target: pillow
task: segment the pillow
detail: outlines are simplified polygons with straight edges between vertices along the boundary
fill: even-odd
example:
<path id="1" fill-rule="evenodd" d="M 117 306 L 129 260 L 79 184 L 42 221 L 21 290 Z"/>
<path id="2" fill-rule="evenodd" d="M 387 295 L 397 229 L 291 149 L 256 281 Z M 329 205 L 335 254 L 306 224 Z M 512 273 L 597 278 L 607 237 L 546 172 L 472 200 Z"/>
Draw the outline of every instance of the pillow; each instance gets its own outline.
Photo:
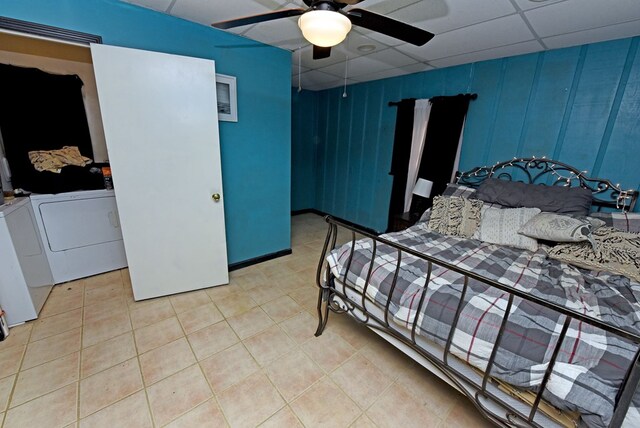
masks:
<path id="1" fill-rule="evenodd" d="M 606 271 L 626 276 L 640 283 L 640 234 L 625 232 L 609 227 L 601 227 L 593 232 L 593 236 L 596 243 L 595 248 L 586 243 L 574 243 L 560 244 L 552 248 L 548 253 L 549 257 L 583 268 L 596 271 Z"/>
<path id="2" fill-rule="evenodd" d="M 538 244 L 536 240 L 527 236 L 517 233 L 528 221 L 541 212 L 538 208 L 508 208 L 504 209 L 494 208 L 488 208 L 482 212 L 479 230 L 478 239 L 485 242 L 502 245 L 533 251 L 538 250 Z"/>
<path id="3" fill-rule="evenodd" d="M 480 220 L 480 214 L 483 202 L 478 200 L 473 200 L 460 197 L 451 197 L 435 196 L 428 224 L 428 229 L 442 234 L 470 238 L 474 233 L 478 227 Z"/>
<path id="4" fill-rule="evenodd" d="M 462 185 L 454 183 L 448 183 L 442 195 L 443 196 L 456 196 L 466 198 L 470 197 L 476 193 L 476 189 Z"/>
<path id="5" fill-rule="evenodd" d="M 590 214 L 590 217 L 604 221 L 605 225 L 615 228 L 622 231 L 636 233 L 640 233 L 640 213 L 612 212 L 598 212 Z"/>
<path id="6" fill-rule="evenodd" d="M 490 178 L 483 181 L 476 192 L 475 197 L 486 202 L 497 203 L 506 207 L 522 207 L 537 208 L 542 211 L 569 214 L 588 215 L 592 204 L 592 194 L 590 190 L 579 187 L 550 186 L 509 181 Z"/>
<path id="7" fill-rule="evenodd" d="M 537 239 L 556 242 L 576 242 L 587 241 L 592 242 L 591 231 L 592 233 L 592 224 L 585 219 L 581 219 L 565 215 L 557 214 L 553 213 L 541 212 L 528 221 L 518 232 L 519 233 Z"/>

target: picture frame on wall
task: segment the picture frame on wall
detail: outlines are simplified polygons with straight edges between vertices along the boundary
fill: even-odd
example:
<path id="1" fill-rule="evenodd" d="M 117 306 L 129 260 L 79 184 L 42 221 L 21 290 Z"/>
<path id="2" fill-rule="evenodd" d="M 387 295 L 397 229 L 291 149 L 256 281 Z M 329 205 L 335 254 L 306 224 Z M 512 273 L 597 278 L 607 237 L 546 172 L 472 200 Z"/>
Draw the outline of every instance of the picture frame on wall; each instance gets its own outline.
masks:
<path id="1" fill-rule="evenodd" d="M 238 122 L 237 105 L 237 94 L 236 77 L 220 74 L 216 74 L 217 105 L 218 111 L 218 120 L 223 121 Z"/>

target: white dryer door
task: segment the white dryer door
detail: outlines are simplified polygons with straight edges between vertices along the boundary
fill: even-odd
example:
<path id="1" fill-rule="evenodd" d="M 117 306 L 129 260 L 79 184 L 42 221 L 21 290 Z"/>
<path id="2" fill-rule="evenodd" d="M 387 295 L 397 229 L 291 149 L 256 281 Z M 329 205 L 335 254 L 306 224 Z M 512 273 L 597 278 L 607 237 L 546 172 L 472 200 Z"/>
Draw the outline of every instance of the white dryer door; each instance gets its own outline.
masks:
<path id="1" fill-rule="evenodd" d="M 139 300 L 228 283 L 228 274 L 218 130 L 215 70 L 214 61 L 103 45 L 92 45 L 91 48 L 109 158 L 111 164 L 116 197 L 135 299 Z"/>

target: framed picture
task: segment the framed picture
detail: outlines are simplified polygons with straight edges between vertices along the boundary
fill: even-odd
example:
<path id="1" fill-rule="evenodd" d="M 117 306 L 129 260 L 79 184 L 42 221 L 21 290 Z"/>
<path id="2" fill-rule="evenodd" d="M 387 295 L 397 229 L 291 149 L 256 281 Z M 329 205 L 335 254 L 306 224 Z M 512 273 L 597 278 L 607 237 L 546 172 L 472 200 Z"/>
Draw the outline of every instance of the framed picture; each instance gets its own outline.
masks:
<path id="1" fill-rule="evenodd" d="M 219 121 L 225 121 L 236 122 L 238 121 L 237 108 L 237 95 L 236 78 L 228 75 L 216 74 L 217 104 Z"/>

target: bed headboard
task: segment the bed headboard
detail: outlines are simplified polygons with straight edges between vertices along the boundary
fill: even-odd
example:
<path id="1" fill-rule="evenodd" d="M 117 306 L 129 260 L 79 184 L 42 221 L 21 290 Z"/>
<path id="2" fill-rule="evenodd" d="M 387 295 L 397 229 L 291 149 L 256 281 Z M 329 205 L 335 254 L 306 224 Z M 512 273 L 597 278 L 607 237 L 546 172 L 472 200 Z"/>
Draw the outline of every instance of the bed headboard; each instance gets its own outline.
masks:
<path id="1" fill-rule="evenodd" d="M 492 166 L 478 167 L 469 171 L 456 173 L 456 183 L 472 187 L 477 187 L 486 179 L 490 177 L 512 181 L 518 181 L 530 184 L 535 184 L 561 186 L 579 186 L 591 190 L 593 194 L 593 205 L 599 210 L 604 207 L 627 211 L 633 211 L 639 192 L 635 190 L 623 190 L 619 184 L 614 184 L 607 179 L 593 178 L 586 175 L 588 171 L 581 171 L 567 164 L 549 159 L 531 157 L 533 158 L 514 158 L 508 161 L 496 163 Z"/>

